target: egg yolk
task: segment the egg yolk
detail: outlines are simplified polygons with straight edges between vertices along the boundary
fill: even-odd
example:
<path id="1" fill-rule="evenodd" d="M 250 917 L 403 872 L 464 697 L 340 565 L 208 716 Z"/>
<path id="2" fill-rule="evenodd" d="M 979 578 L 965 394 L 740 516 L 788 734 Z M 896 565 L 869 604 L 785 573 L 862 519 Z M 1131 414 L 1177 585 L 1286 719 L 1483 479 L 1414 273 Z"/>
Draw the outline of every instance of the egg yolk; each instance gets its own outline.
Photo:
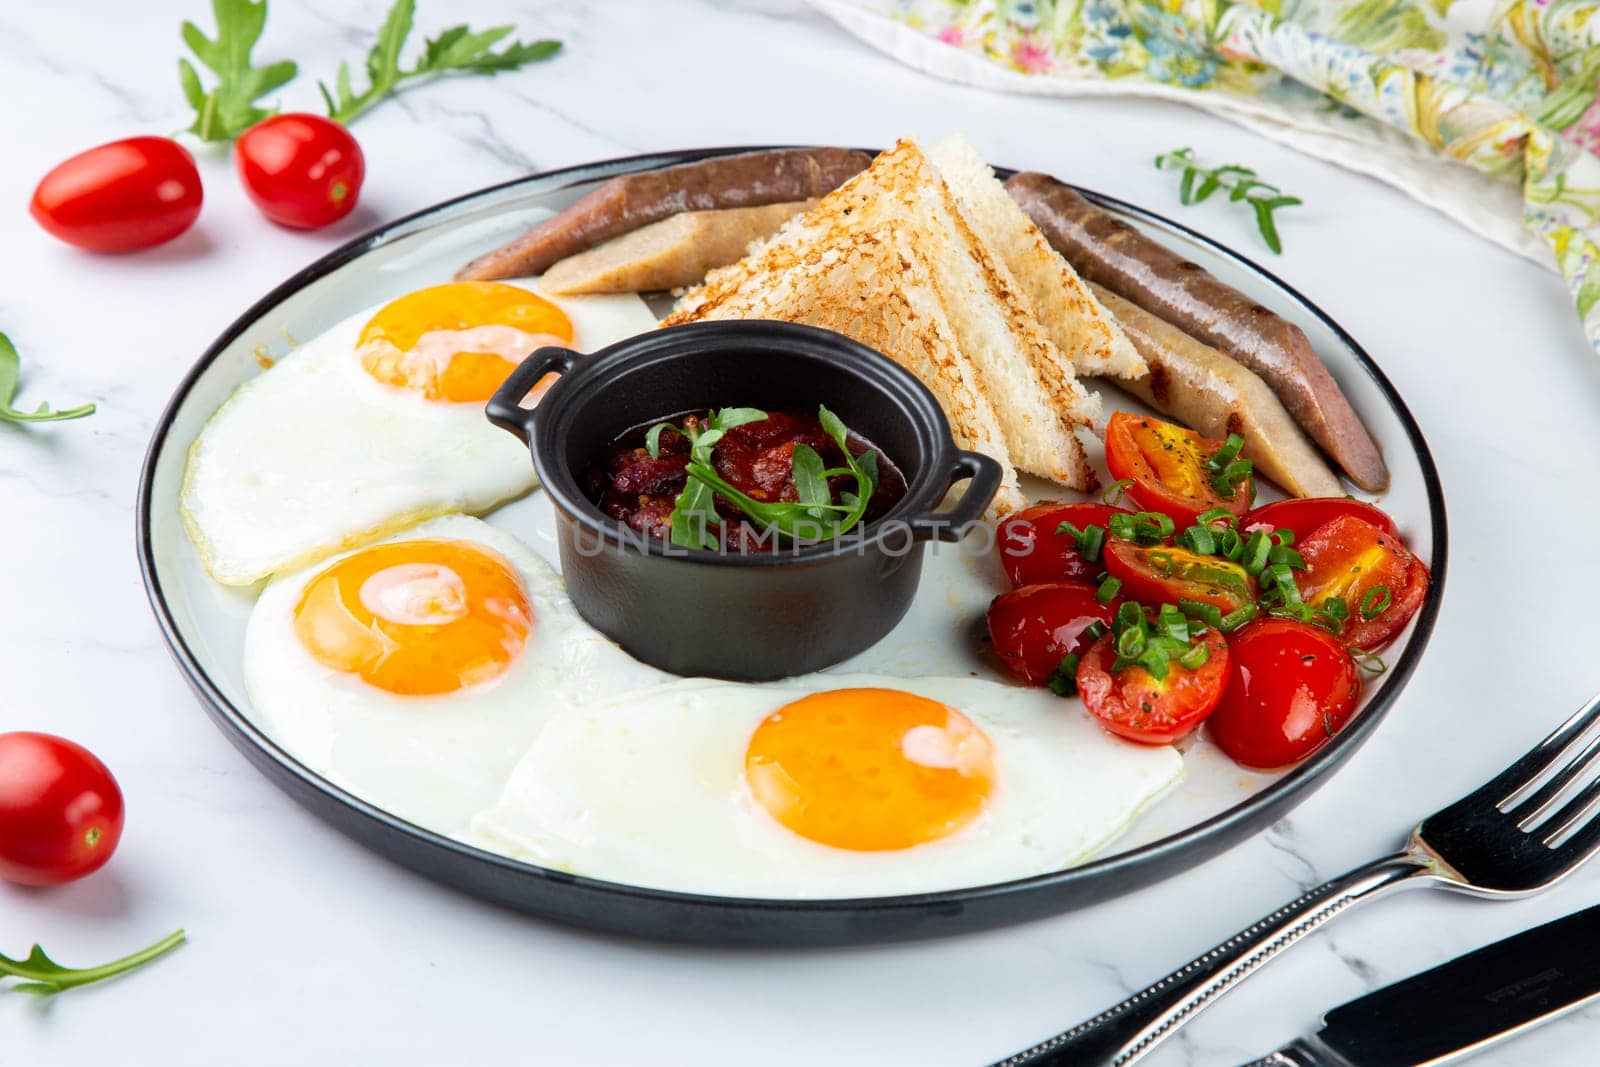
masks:
<path id="1" fill-rule="evenodd" d="M 306 587 L 294 611 L 293 626 L 299 641 L 318 662 L 392 693 L 414 695 L 451 692 L 491 680 L 504 672 L 524 647 L 532 625 L 532 611 L 525 589 L 511 564 L 495 552 L 468 541 L 438 539 L 381 544 L 358 551 L 322 571 Z"/>
<path id="2" fill-rule="evenodd" d="M 453 402 L 486 402 L 526 354 L 543 345 L 570 345 L 574 331 L 570 320 L 555 304 L 529 291 L 507 284 L 474 281 L 449 283 L 422 289 L 398 298 L 379 310 L 363 329 L 356 344 L 365 371 L 384 384 L 415 390 L 430 400 Z"/>
<path id="3" fill-rule="evenodd" d="M 817 693 L 783 706 L 762 722 L 747 744 L 745 776 L 756 800 L 780 823 L 796 833 L 821 844 L 858 851 L 898 850 L 939 839 L 963 827 L 983 810 L 996 780 L 992 742 L 966 715 L 939 702 L 890 688 L 853 688 Z"/>

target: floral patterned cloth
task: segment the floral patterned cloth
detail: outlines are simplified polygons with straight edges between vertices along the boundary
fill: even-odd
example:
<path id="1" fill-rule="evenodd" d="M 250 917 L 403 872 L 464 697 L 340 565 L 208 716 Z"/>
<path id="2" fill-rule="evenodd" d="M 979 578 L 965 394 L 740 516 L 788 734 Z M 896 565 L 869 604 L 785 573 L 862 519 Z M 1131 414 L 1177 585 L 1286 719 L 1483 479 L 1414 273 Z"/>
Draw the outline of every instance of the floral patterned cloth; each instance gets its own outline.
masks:
<path id="1" fill-rule="evenodd" d="M 852 32 L 915 66 L 954 80 L 1019 91 L 1052 94 L 1127 93 L 1176 98 L 1226 115 L 1286 143 L 1389 181 L 1450 213 L 1489 238 L 1555 265 L 1565 279 L 1592 344 L 1600 343 L 1600 106 L 1596 100 L 1600 60 L 1600 0 L 1431 0 L 865 0 L 811 0 Z"/>

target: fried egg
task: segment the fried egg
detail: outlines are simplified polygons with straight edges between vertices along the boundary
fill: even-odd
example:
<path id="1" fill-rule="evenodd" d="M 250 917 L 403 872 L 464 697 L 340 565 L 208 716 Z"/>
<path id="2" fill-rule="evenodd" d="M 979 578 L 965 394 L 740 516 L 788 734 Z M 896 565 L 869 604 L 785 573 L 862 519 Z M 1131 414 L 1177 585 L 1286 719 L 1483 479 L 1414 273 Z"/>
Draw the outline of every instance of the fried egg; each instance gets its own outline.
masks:
<path id="1" fill-rule="evenodd" d="M 244 679 L 256 721 L 271 738 L 308 767 L 373 804 L 436 832 L 462 834 L 474 813 L 495 802 L 513 767 L 550 717 L 599 694 L 658 684 L 671 677 L 635 661 L 581 619 L 553 570 L 512 536 L 471 517 L 445 516 L 317 565 L 279 576 L 266 585 L 251 614 L 244 643 Z"/>
<path id="2" fill-rule="evenodd" d="M 1173 747 L 1133 745 L 1107 735 L 1078 704 L 1044 692 L 973 678 L 886 679 L 873 676 L 814 675 L 796 682 L 756 685 L 685 680 L 563 711 L 552 718 L 513 773 L 498 803 L 473 819 L 472 842 L 544 866 L 618 883 L 707 894 L 775 898 L 847 898 L 923 892 L 1000 882 L 1059 870 L 1087 860 L 1111 841 L 1182 777 L 1182 759 Z"/>
<path id="3" fill-rule="evenodd" d="M 181 516 L 207 570 L 222 584 L 245 585 L 432 516 L 452 512 L 481 513 L 532 488 L 535 480 L 526 446 L 485 419 L 484 404 L 522 358 L 544 344 L 592 351 L 655 326 L 655 318 L 637 295 L 545 297 L 533 288 L 495 282 L 453 282 L 412 292 L 351 317 L 298 348 L 234 392 L 212 417 L 191 448 L 181 498 Z"/>

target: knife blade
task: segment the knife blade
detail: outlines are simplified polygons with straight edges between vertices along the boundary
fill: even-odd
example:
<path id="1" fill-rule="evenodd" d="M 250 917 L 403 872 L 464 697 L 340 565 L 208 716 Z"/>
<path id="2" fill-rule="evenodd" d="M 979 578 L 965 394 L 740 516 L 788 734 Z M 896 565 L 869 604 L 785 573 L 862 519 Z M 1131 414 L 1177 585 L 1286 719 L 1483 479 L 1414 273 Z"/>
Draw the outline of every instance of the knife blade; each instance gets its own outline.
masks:
<path id="1" fill-rule="evenodd" d="M 1298 1039 L 1248 1067 L 1421 1067 L 1453 1061 L 1600 997 L 1600 905 L 1517 934 L 1336 1007 L 1324 1015 L 1322 1028 L 1314 1035 Z"/>

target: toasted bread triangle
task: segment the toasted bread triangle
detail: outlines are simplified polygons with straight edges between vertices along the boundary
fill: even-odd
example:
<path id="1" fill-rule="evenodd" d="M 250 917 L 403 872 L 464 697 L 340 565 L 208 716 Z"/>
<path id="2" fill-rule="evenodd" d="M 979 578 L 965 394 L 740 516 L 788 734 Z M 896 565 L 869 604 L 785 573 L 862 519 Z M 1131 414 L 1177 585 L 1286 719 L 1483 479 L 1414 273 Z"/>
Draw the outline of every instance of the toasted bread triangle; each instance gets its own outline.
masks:
<path id="1" fill-rule="evenodd" d="M 1146 373 L 1144 361 L 1117 322 L 1066 260 L 1050 244 L 1033 221 L 1010 196 L 973 146 L 963 137 L 955 133 L 934 143 L 927 153 L 956 197 L 969 224 L 1011 272 L 1035 317 L 1076 374 L 1133 379 Z M 1039 367 L 1048 384 L 1063 377 L 1063 369 L 1046 364 Z"/>
<path id="2" fill-rule="evenodd" d="M 972 230 L 949 188 L 914 142 L 903 141 L 812 209 L 789 223 L 739 263 L 711 273 L 701 287 L 686 294 L 668 323 L 711 317 L 755 315 L 811 321 L 816 314 L 805 273 L 825 265 L 859 234 L 893 235 L 894 260 L 857 260 L 880 267 L 912 265 L 915 281 L 892 275 L 853 275 L 857 290 L 846 302 L 871 319 L 872 302 L 899 288 L 902 299 L 939 308 L 953 342 L 948 360 L 979 395 L 965 402 L 970 407 L 988 406 L 1008 452 L 1019 468 L 1078 489 L 1093 485 L 1093 476 L 1075 431 L 1094 422 L 1098 407 L 1072 376 L 1071 368 L 1032 316 L 1014 278 Z M 762 289 L 778 286 L 787 299 L 760 299 Z M 1040 367 L 1065 368 L 1047 384 Z M 833 326 L 850 336 L 869 331 Z M 949 412 L 955 397 L 938 396 Z M 904 364 L 913 362 L 894 352 L 886 353 Z M 834 302 L 851 295 L 841 292 L 830 297 Z M 800 277 L 782 277 L 798 269 Z"/>

